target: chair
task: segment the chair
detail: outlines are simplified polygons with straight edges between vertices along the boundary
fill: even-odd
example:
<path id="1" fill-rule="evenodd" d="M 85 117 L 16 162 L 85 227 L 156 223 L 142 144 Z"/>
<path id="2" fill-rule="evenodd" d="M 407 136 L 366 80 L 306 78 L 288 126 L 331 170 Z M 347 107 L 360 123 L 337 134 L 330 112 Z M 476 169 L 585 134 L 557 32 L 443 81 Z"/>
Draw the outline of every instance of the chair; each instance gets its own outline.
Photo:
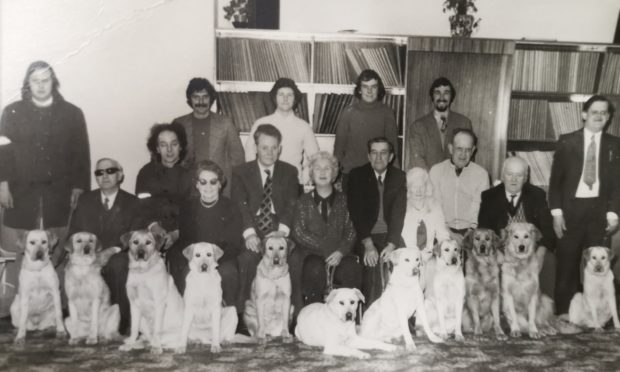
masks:
<path id="1" fill-rule="evenodd" d="M 5 295 L 8 287 L 15 288 L 14 284 L 8 283 L 6 281 L 6 265 L 9 263 L 15 262 L 16 258 L 16 253 L 7 251 L 0 248 L 0 295 Z"/>

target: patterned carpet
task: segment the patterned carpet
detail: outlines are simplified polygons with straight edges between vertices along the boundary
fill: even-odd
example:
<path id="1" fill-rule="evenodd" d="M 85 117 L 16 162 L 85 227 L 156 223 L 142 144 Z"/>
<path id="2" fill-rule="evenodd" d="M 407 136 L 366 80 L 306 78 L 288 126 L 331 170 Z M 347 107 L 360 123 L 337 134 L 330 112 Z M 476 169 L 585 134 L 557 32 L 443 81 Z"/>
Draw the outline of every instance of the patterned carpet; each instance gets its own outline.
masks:
<path id="1" fill-rule="evenodd" d="M 283 344 L 277 339 L 263 346 L 253 345 L 224 345 L 222 353 L 215 355 L 211 354 L 207 345 L 191 345 L 186 355 L 177 355 L 167 351 L 160 355 L 152 355 L 147 351 L 118 352 L 120 342 L 95 346 L 69 346 L 65 340 L 55 340 L 53 333 L 28 333 L 26 348 L 13 347 L 14 330 L 5 318 L 0 321 L 0 370 L 19 371 L 169 371 L 268 371 L 272 372 L 285 371 L 446 371 L 614 371 L 620 370 L 620 334 L 611 330 L 603 333 L 584 333 L 576 335 L 551 337 L 542 340 L 512 339 L 506 342 L 498 342 L 492 337 L 479 342 L 467 337 L 464 343 L 449 342 L 442 345 L 431 344 L 423 338 L 415 338 L 418 349 L 411 353 L 400 351 L 395 353 L 371 352 L 372 358 L 368 360 L 361 360 L 339 357 L 324 356 L 319 349 L 311 348 L 299 343 Z"/>

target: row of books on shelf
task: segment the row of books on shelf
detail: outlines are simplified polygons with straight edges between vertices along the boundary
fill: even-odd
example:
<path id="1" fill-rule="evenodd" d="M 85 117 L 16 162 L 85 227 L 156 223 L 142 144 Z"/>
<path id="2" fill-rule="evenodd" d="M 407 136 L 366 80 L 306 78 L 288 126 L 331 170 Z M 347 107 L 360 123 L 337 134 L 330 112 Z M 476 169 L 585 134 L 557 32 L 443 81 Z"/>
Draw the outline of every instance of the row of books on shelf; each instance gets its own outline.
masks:
<path id="1" fill-rule="evenodd" d="M 281 77 L 287 77 L 299 82 L 310 82 L 310 66 L 311 44 L 307 42 L 284 40 L 245 39 L 235 38 L 223 38 L 217 40 L 217 74 L 218 80 L 255 81 L 274 81 Z"/>
<path id="2" fill-rule="evenodd" d="M 549 185 L 549 179 L 551 172 L 554 151 L 528 151 L 526 152 L 515 152 L 515 155 L 521 157 L 529 164 L 530 172 L 529 171 L 530 179 L 530 183 L 537 186 L 545 186 Z"/>
<path id="3" fill-rule="evenodd" d="M 318 94 L 315 99 L 315 103 L 313 119 L 313 129 L 315 133 L 335 134 L 341 115 L 347 107 L 351 105 L 356 99 L 353 94 Z M 400 95 L 396 95 L 386 94 L 383 100 L 383 102 L 393 109 L 396 119 L 400 134 L 402 134 L 402 115 L 404 100 L 404 96 Z"/>
<path id="4" fill-rule="evenodd" d="M 577 52 L 534 50 L 523 50 L 517 49 L 514 54 L 513 90 L 524 91 L 557 92 L 579 92 L 586 93 L 593 92 L 595 88 L 595 79 L 599 61 L 601 54 L 594 52 Z"/>
<path id="5" fill-rule="evenodd" d="M 605 94 L 620 94 L 620 53 L 608 53 L 604 64 L 603 69 L 602 75 L 599 86 L 599 91 Z"/>
<path id="6" fill-rule="evenodd" d="M 557 139 L 559 135 L 571 132 L 583 127 L 581 117 L 582 103 L 576 102 L 551 102 L 544 100 L 516 99 L 511 99 L 507 137 L 510 140 L 530 140 L 549 141 Z"/>

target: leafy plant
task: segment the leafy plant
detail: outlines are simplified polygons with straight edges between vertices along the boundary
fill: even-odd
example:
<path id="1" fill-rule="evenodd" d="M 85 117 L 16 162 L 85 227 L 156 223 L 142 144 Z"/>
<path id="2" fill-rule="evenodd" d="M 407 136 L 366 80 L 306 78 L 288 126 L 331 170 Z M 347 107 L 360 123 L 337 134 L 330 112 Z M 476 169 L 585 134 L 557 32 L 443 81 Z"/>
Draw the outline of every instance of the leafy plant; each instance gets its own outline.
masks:
<path id="1" fill-rule="evenodd" d="M 224 6 L 223 9 L 225 13 L 224 16 L 226 20 L 232 20 L 236 21 L 245 22 L 251 21 L 251 18 L 253 18 L 254 12 L 255 0 L 231 0 L 228 6 Z"/>
<path id="2" fill-rule="evenodd" d="M 475 4 L 475 0 L 445 0 L 443 6 L 443 12 L 445 13 L 449 12 L 453 12 L 454 14 L 463 15 L 469 14 L 469 9 L 475 14 L 478 10 Z"/>

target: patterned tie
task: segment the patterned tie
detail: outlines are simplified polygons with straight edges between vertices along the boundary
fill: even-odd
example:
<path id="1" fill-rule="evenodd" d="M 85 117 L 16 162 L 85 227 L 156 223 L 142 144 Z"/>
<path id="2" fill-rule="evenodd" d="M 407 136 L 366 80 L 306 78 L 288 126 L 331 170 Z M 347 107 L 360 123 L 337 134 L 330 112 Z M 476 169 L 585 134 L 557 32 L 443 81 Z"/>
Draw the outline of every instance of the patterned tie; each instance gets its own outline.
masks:
<path id="1" fill-rule="evenodd" d="M 516 214 L 515 198 L 518 196 L 515 194 L 511 194 L 509 204 L 510 202 L 509 212 L 511 216 L 514 216 L 515 212 Z"/>
<path id="2" fill-rule="evenodd" d="M 383 186 L 383 182 L 382 177 L 380 174 L 378 177 L 378 184 L 379 186 Z"/>
<path id="3" fill-rule="evenodd" d="M 425 224 L 423 220 L 420 220 L 417 230 L 417 235 L 416 239 L 417 241 L 417 245 L 419 249 L 424 250 L 426 246 L 427 240 L 427 230 Z"/>
<path id="4" fill-rule="evenodd" d="M 447 118 L 445 116 L 441 116 L 440 119 L 442 124 L 441 127 L 441 132 L 444 133 L 446 132 L 447 128 Z"/>
<path id="5" fill-rule="evenodd" d="M 105 197 L 104 202 L 104 207 L 106 211 L 109 211 L 110 210 L 110 206 L 109 202 L 110 202 L 109 198 Z"/>
<path id="6" fill-rule="evenodd" d="M 272 179 L 270 170 L 266 169 L 265 172 L 268 175 L 265 181 L 262 200 L 259 209 L 258 222 L 258 226 L 261 231 L 264 235 L 272 230 L 272 224 L 271 209 L 272 201 L 271 197 L 272 193 Z"/>
<path id="7" fill-rule="evenodd" d="M 596 148 L 595 135 L 592 135 L 591 140 L 588 146 L 586 154 L 584 173 L 584 181 L 591 191 L 593 186 L 596 181 L 597 172 L 596 167 Z"/>

